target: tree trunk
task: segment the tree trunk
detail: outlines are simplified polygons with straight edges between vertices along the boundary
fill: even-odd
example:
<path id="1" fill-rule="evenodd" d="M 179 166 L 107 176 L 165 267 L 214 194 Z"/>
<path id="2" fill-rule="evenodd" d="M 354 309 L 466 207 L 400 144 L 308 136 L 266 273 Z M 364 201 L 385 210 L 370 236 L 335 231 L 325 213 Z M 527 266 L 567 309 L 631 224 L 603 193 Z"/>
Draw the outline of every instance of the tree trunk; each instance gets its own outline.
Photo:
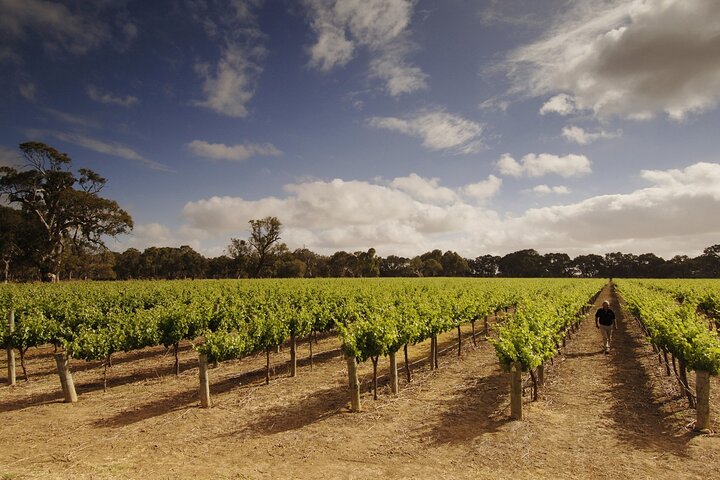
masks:
<path id="1" fill-rule="evenodd" d="M 173 344 L 175 361 L 174 367 L 176 377 L 180 374 L 179 353 L 179 342 L 177 342 Z"/>
<path id="2" fill-rule="evenodd" d="M 710 413 L 710 381 L 709 372 L 700 370 L 696 370 L 696 392 L 697 396 L 696 419 L 695 429 L 700 431 L 705 430 L 705 431 L 709 430 L 711 422 Z"/>
<path id="3" fill-rule="evenodd" d="M 27 349 L 19 349 L 21 367 L 23 371 L 24 381 L 28 383 L 29 380 L 25 363 L 24 358 Z"/>
<path id="4" fill-rule="evenodd" d="M 680 382 L 685 394 L 686 394 L 690 408 L 695 408 L 695 402 L 692 393 L 689 388 L 688 384 L 687 377 L 686 365 L 684 359 L 679 357 L 680 377 Z"/>
<path id="5" fill-rule="evenodd" d="M 296 337 L 294 333 L 291 334 L 290 345 L 290 377 L 295 377 L 297 373 L 296 345 Z"/>
<path id="6" fill-rule="evenodd" d="M 412 377 L 408 358 L 408 346 L 406 343 L 404 346 L 404 365 L 406 373 L 407 382 L 409 383 L 412 381 Z"/>
<path id="7" fill-rule="evenodd" d="M 396 358 L 396 352 L 394 351 L 389 352 L 390 372 L 390 385 L 392 394 L 397 394 L 399 390 L 398 383 L 398 374 Z"/>
<path id="8" fill-rule="evenodd" d="M 377 388 L 377 365 L 379 358 L 379 356 L 371 356 L 371 360 L 373 365 L 373 399 L 376 400 L 378 399 Z"/>
<path id="9" fill-rule="evenodd" d="M 348 367 L 349 387 L 351 402 L 351 410 L 354 412 L 361 412 L 360 399 L 360 386 L 357 373 L 357 363 L 355 357 L 346 357 Z"/>
<path id="10" fill-rule="evenodd" d="M 437 334 L 433 334 L 434 340 L 434 355 L 435 369 L 439 368 L 438 360 L 439 362 L 438 355 L 439 351 L 438 338 Z"/>
<path id="11" fill-rule="evenodd" d="M 488 336 L 489 333 L 488 318 L 487 314 L 484 318 L 484 335 L 487 336 Z"/>
<path id="12" fill-rule="evenodd" d="M 6 285 L 9 281 L 9 269 L 10 261 L 7 259 L 3 259 L 4 263 L 4 282 Z"/>
<path id="13" fill-rule="evenodd" d="M 209 381 L 208 362 L 207 355 L 203 354 L 199 354 L 199 372 L 200 394 L 201 408 L 210 408 L 212 405 L 210 395 Z"/>
<path id="14" fill-rule="evenodd" d="M 537 382 L 539 387 L 543 387 L 545 382 L 544 375 L 544 364 L 542 364 L 538 366 L 537 371 Z"/>
<path id="15" fill-rule="evenodd" d="M 532 401 L 536 401 L 537 399 L 538 387 L 538 382 L 533 369 L 530 369 L 530 374 L 532 382 Z"/>
<path id="16" fill-rule="evenodd" d="M 266 359 L 265 380 L 267 386 L 270 382 L 270 357 L 271 347 L 267 347 L 266 350 Z"/>
<path id="17" fill-rule="evenodd" d="M 69 367 L 69 360 L 64 353 L 53 354 L 56 362 L 64 397 L 64 401 L 67 403 L 73 403 L 77 402 L 77 396 L 72 376 Z"/>
<path id="18" fill-rule="evenodd" d="M 523 420 L 522 389 L 522 368 L 520 362 L 513 362 L 510 367 L 511 398 L 511 418 L 515 420 Z"/>
<path id="19" fill-rule="evenodd" d="M 668 357 L 668 352 L 663 347 L 663 354 L 665 365 L 666 371 L 666 375 L 669 376 L 671 375 L 670 367 Z"/>
<path id="20" fill-rule="evenodd" d="M 12 386 L 16 384 L 16 373 L 15 354 L 12 345 L 8 345 L 7 350 L 8 370 L 7 381 L 8 385 Z M 9 333 L 14 332 L 15 324 L 15 320 L 14 311 L 15 310 L 11 309 L 8 314 L 7 320 L 8 324 L 8 329 Z"/>

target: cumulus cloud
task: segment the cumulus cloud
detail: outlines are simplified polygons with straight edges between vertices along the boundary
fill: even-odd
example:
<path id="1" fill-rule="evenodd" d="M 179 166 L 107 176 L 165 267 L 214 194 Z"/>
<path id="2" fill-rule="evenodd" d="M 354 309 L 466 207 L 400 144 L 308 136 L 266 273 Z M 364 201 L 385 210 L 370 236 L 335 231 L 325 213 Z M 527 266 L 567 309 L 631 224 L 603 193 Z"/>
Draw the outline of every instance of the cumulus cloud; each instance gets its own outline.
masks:
<path id="1" fill-rule="evenodd" d="M 575 110 L 591 112 L 599 117 L 616 116 L 633 119 L 649 119 L 661 112 L 676 120 L 684 119 L 688 114 L 710 110 L 720 102 L 720 3 L 715 0 L 664 0 L 653 2 L 641 0 L 614 0 L 601 2 L 579 1 L 538 41 L 518 48 L 509 55 L 504 65 L 513 83 L 513 92 L 536 96 L 555 95 L 542 108 L 543 113 L 553 112 L 567 114 Z"/>
<path id="2" fill-rule="evenodd" d="M 129 95 L 122 97 L 103 90 L 93 85 L 89 85 L 86 90 L 88 97 L 94 101 L 105 104 L 112 105 L 116 105 L 125 107 L 129 107 L 138 104 L 139 100 L 137 97 Z"/>
<path id="3" fill-rule="evenodd" d="M 575 102 L 574 98 L 566 94 L 560 94 L 552 97 L 543 104 L 539 112 L 542 116 L 549 113 L 554 113 L 565 116 L 574 113 L 576 110 Z"/>
<path id="4" fill-rule="evenodd" d="M 483 221 L 492 221 L 497 215 L 488 209 L 465 202 L 463 196 L 487 199 L 496 192 L 499 180 L 492 176 L 486 181 L 456 188 L 442 187 L 438 179 L 421 177 L 415 173 L 386 182 L 376 183 L 336 179 L 329 181 L 311 181 L 286 185 L 284 198 L 268 197 L 250 201 L 239 197 L 214 197 L 187 203 L 182 212 L 190 227 L 214 234 L 246 231 L 248 219 L 275 215 L 284 223 L 285 239 L 291 247 L 305 245 L 318 251 L 331 252 L 340 249 L 354 251 L 372 246 L 384 248 L 389 251 L 409 253 L 420 245 L 430 247 L 434 241 L 448 234 L 459 234 Z M 484 186 L 488 191 L 480 192 Z"/>
<path id="5" fill-rule="evenodd" d="M 283 240 L 292 248 L 304 246 L 325 254 L 339 250 L 354 251 L 375 247 L 380 254 L 415 255 L 434 248 L 454 250 L 468 257 L 489 253 L 502 254 L 531 247 L 540 251 L 563 251 L 572 255 L 616 251 L 639 253 L 649 252 L 669 256 L 680 253 L 695 255 L 717 240 L 720 230 L 720 217 L 715 214 L 720 207 L 720 163 L 698 163 L 683 169 L 642 171 L 640 175 L 650 186 L 630 192 L 591 197 L 578 202 L 530 209 L 518 215 L 501 214 L 484 205 L 476 205 L 463 200 L 484 187 L 492 189 L 501 184 L 500 179 L 491 176 L 481 182 L 456 188 L 443 187 L 438 180 L 411 175 L 380 183 L 341 180 L 304 182 L 286 185 L 285 196 L 248 200 L 238 197 L 214 197 L 187 203 L 182 212 L 187 223 L 181 230 L 187 232 L 203 232 L 206 238 L 223 238 L 226 243 L 228 235 L 247 235 L 247 220 L 271 215 L 279 217 L 283 224 Z M 539 193 L 564 194 L 566 188 L 541 185 L 534 189 Z"/>
<path id="6" fill-rule="evenodd" d="M 451 150 L 457 153 L 466 154 L 475 153 L 483 148 L 481 137 L 484 127 L 480 124 L 446 112 L 441 110 L 435 111 L 423 111 L 407 118 L 385 117 L 371 117 L 368 122 L 370 126 L 398 132 L 422 139 L 423 146 L 431 150 Z"/>
<path id="7" fill-rule="evenodd" d="M 565 186 L 555 186 L 551 187 L 544 184 L 535 186 L 532 190 L 534 192 L 542 195 L 554 193 L 552 194 L 567 194 L 571 191 Z"/>
<path id="8" fill-rule="evenodd" d="M 528 154 L 522 157 L 520 162 L 514 159 L 510 154 L 506 153 L 501 156 L 497 163 L 498 170 L 504 175 L 519 177 L 524 176 L 533 177 L 537 177 L 549 174 L 555 174 L 564 177 L 578 176 L 591 173 L 591 164 L 589 159 L 583 155 L 570 154 L 565 156 L 560 156 L 546 153 L 538 154 Z"/>
<path id="9" fill-rule="evenodd" d="M 406 177 L 400 177 L 396 178 L 389 183 L 390 187 L 400 190 L 408 194 L 412 197 L 418 200 L 438 204 L 444 204 L 451 203 L 457 200 L 457 194 L 451 189 L 439 186 L 439 178 L 426 179 L 414 173 Z"/>
<path id="10" fill-rule="evenodd" d="M 201 157 L 218 160 L 241 161 L 257 156 L 279 156 L 283 153 L 273 145 L 268 143 L 262 144 L 239 144 L 230 146 L 220 143 L 212 143 L 202 140 L 194 140 L 185 146 L 194 154 Z"/>
<path id="11" fill-rule="evenodd" d="M 618 137 L 623 133 L 620 131 L 612 132 L 608 132 L 602 129 L 595 132 L 589 132 L 580 127 L 572 125 L 562 128 L 562 136 L 568 140 L 579 144 L 584 145 L 591 143 L 599 139 L 609 139 Z"/>
<path id="12" fill-rule="evenodd" d="M 502 180 L 494 175 L 489 175 L 486 180 L 465 186 L 462 191 L 468 197 L 478 200 L 485 200 L 494 196 L 499 192 L 502 184 Z"/>
<path id="13" fill-rule="evenodd" d="M 528 210 L 520 220 L 530 228 L 540 228 L 545 231 L 541 241 L 547 242 L 554 236 L 555 240 L 570 246 L 630 244 L 633 239 L 639 245 L 646 245 L 645 250 L 663 253 L 654 245 L 675 242 L 681 238 L 688 242 L 685 252 L 704 248 L 697 239 L 706 242 L 709 236 L 720 234 L 720 217 L 715 213 L 720 206 L 720 163 L 698 163 L 681 170 L 646 170 L 640 174 L 651 186 L 626 194 L 604 195 L 590 198 L 574 204 Z"/>
<path id="14" fill-rule="evenodd" d="M 110 142 L 94 138 L 81 134 L 73 132 L 31 130 L 28 132 L 29 136 L 34 137 L 52 136 L 60 141 L 80 146 L 89 150 L 104 154 L 138 162 L 150 169 L 161 171 L 172 171 L 168 166 L 163 164 L 146 158 L 133 149 L 117 142 Z"/>
<path id="15" fill-rule="evenodd" d="M 359 49 L 365 49 L 371 53 L 370 76 L 382 81 L 388 94 L 394 96 L 426 89 L 426 76 L 420 68 L 409 63 L 407 58 L 415 48 L 408 38 L 408 29 L 413 12 L 414 2 L 409 0 L 306 0 L 311 25 L 317 36 L 317 40 L 309 49 L 311 66 L 326 72 L 345 65 L 352 60 Z"/>

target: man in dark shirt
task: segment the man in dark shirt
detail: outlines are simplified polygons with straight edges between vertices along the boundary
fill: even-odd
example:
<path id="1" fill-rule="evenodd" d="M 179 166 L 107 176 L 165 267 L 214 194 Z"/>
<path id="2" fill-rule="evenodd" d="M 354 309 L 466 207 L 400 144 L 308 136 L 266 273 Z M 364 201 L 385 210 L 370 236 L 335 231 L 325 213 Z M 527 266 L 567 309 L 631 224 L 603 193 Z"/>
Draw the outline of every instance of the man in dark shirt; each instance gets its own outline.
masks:
<path id="1" fill-rule="evenodd" d="M 609 354 L 610 343 L 612 336 L 612 331 L 617 329 L 617 324 L 615 320 L 615 315 L 612 309 L 610 309 L 608 301 L 604 301 L 601 308 L 596 311 L 595 319 L 596 327 L 600 329 L 603 337 L 605 354 Z"/>

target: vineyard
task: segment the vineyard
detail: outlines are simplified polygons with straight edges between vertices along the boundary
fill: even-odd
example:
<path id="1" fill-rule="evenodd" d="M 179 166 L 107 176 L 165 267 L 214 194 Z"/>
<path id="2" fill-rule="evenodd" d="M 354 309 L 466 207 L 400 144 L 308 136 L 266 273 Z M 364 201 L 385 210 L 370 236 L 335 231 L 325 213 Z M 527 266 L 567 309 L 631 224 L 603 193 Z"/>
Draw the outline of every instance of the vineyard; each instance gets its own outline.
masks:
<path id="1" fill-rule="evenodd" d="M 182 405 L 211 407 L 212 417 L 195 417 L 182 427 L 190 409 L 172 423 L 183 432 L 202 418 L 227 418 L 226 412 L 248 409 L 250 416 L 269 413 L 268 405 L 297 416 L 310 415 L 316 420 L 282 433 L 318 428 L 330 412 L 354 412 L 352 421 L 334 428 L 354 431 L 358 421 L 372 429 L 375 416 L 393 424 L 379 408 L 389 408 L 399 418 L 408 418 L 394 407 L 400 401 L 413 416 L 422 404 L 412 403 L 427 388 L 438 393 L 437 401 L 456 395 L 436 386 L 446 376 L 471 382 L 478 401 L 488 405 L 468 411 L 463 403 L 458 408 L 480 425 L 500 427 L 509 418 L 529 418 L 528 429 L 537 428 L 545 396 L 564 378 L 562 369 L 576 359 L 570 352 L 595 335 L 592 318 L 604 280 L 506 279 L 348 280 L 194 281 L 160 282 L 70 283 L 58 285 L 11 285 L 0 288 L 0 308 L 5 318 L 14 320 L 0 331 L 3 347 L 17 352 L 20 369 L 9 407 L 0 407 L 10 418 L 41 408 L 44 412 L 57 407 L 44 399 L 63 398 L 76 408 L 123 410 L 114 399 L 132 389 L 133 395 L 164 397 L 182 389 Z M 638 341 L 656 360 L 642 368 L 654 368 L 661 360 L 667 375 L 673 370 L 680 389 L 694 407 L 702 395 L 685 372 L 694 370 L 716 376 L 720 368 L 720 345 L 717 332 L 718 282 L 708 281 L 617 280 L 616 289 L 628 314 L 627 324 L 639 329 Z M 145 358 L 152 358 L 153 368 L 176 374 L 129 384 L 126 379 L 147 370 Z M 158 399 L 148 411 L 124 414 L 152 420 L 164 403 Z M 101 376 L 100 390 L 89 387 L 86 379 L 97 370 Z M 42 407 L 30 391 L 42 379 Z M 272 425 L 294 421 L 271 413 Z M 132 426 L 119 410 L 113 422 Z M 211 429 L 223 437 L 222 426 L 214 423 Z M 474 426 L 454 424 L 460 433 Z M 265 396 L 288 399 L 279 404 Z M 248 400 L 250 392 L 260 401 Z M 0 404 L 11 399 L 3 394 Z"/>

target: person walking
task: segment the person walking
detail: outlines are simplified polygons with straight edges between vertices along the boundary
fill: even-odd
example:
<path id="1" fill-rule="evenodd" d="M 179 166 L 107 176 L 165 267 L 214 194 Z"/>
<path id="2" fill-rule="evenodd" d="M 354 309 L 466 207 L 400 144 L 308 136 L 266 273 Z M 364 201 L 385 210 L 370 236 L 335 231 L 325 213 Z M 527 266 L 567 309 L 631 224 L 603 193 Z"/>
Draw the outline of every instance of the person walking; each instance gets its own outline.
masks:
<path id="1" fill-rule="evenodd" d="M 615 314 L 609 305 L 609 301 L 603 301 L 602 308 L 598 309 L 595 316 L 596 327 L 600 329 L 601 331 L 604 343 L 604 353 L 609 355 L 611 337 L 613 330 L 617 330 L 617 326 Z"/>

